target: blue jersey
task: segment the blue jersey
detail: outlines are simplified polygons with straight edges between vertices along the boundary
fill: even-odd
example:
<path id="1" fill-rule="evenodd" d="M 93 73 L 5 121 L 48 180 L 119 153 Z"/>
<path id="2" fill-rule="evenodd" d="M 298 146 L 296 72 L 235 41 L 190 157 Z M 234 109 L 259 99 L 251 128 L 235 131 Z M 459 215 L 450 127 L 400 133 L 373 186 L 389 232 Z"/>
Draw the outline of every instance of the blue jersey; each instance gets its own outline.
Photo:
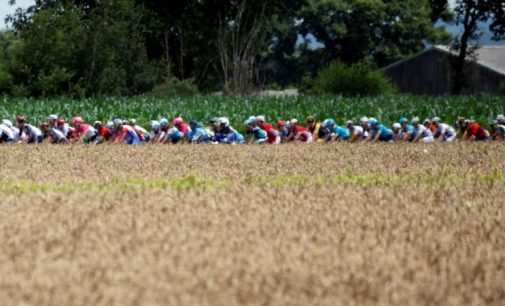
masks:
<path id="1" fill-rule="evenodd" d="M 346 140 L 350 138 L 350 133 L 349 129 L 337 125 L 330 131 L 341 139 Z"/>
<path id="2" fill-rule="evenodd" d="M 214 137 L 216 142 L 223 143 L 227 142 L 226 141 L 227 134 L 221 132 L 217 132 Z"/>
<path id="3" fill-rule="evenodd" d="M 242 135 L 232 128 L 228 127 L 223 130 L 215 135 L 215 140 L 220 143 L 229 143 L 227 144 L 236 143 L 242 144 L 246 141 Z"/>
<path id="4" fill-rule="evenodd" d="M 231 133 L 229 133 L 226 137 L 226 143 L 230 143 L 228 144 L 235 143 L 242 144 L 246 141 L 245 140 L 242 134 L 241 134 L 236 131 L 235 131 Z"/>
<path id="5" fill-rule="evenodd" d="M 258 140 L 266 140 L 268 137 L 267 132 L 264 130 L 258 127 L 254 127 L 252 130 L 252 133 L 255 139 Z"/>
<path id="6" fill-rule="evenodd" d="M 372 139 L 374 139 L 379 133 L 379 140 L 382 141 L 389 141 L 393 139 L 393 132 L 391 129 L 387 128 L 382 124 L 379 124 L 378 126 L 371 129 Z"/>
<path id="7" fill-rule="evenodd" d="M 130 127 L 126 129 L 128 130 L 127 131 L 123 141 L 125 143 L 123 144 L 133 145 L 137 145 L 141 143 L 140 138 L 137 133 L 133 130 L 134 129 Z"/>
<path id="8" fill-rule="evenodd" d="M 412 125 L 408 124 L 407 126 L 403 127 L 402 126 L 401 133 L 402 138 L 406 136 L 404 135 L 408 135 L 408 139 L 409 141 L 413 139 L 414 137 L 414 127 Z"/>
<path id="9" fill-rule="evenodd" d="M 282 139 L 283 138 L 287 138 L 289 135 L 289 130 L 286 128 L 284 127 L 279 129 L 279 133 Z"/>
<path id="10" fill-rule="evenodd" d="M 205 143 L 210 141 L 211 137 L 205 128 L 201 127 L 197 127 L 195 128 L 194 128 L 189 132 L 188 137 L 191 142 L 198 143 Z"/>
<path id="11" fill-rule="evenodd" d="M 167 140 L 168 140 L 173 143 L 176 143 L 180 141 L 184 136 L 184 135 L 180 130 L 175 127 L 172 127 L 167 133 Z"/>

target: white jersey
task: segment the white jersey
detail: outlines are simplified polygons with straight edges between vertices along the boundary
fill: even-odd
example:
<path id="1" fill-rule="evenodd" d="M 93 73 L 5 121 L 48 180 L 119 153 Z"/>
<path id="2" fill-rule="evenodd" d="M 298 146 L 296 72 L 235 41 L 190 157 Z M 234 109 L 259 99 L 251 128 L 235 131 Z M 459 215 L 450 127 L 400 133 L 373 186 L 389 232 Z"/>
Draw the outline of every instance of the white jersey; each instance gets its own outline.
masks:
<path id="1" fill-rule="evenodd" d="M 54 128 L 57 129 L 62 132 L 65 137 L 69 137 L 68 136 L 70 129 L 70 127 L 68 123 L 64 123 L 63 125 L 59 125 Z"/>
<path id="2" fill-rule="evenodd" d="M 90 126 L 89 126 L 84 135 L 83 140 L 86 142 L 90 141 L 95 137 L 99 134 L 98 133 L 96 129 L 94 127 Z"/>
<path id="3" fill-rule="evenodd" d="M 363 136 L 364 132 L 365 132 L 363 127 L 361 126 L 353 126 L 352 129 L 352 135 L 357 136 Z"/>
<path id="4" fill-rule="evenodd" d="M 25 124 L 25 131 L 27 135 L 28 136 L 34 138 L 41 137 L 43 136 L 42 131 L 38 128 L 34 126 L 29 124 Z"/>
<path id="5" fill-rule="evenodd" d="M 20 132 L 19 128 L 18 128 L 14 126 L 15 127 L 11 127 L 11 131 L 12 130 L 14 135 L 14 139 L 15 141 L 19 141 L 21 136 L 21 132 Z"/>
<path id="6" fill-rule="evenodd" d="M 0 138 L 4 139 L 5 141 L 10 142 L 16 141 L 16 136 L 14 130 L 5 125 L 1 124 L 0 125 Z"/>
<path id="7" fill-rule="evenodd" d="M 447 124 L 443 123 L 440 123 L 436 132 L 438 136 L 439 135 L 444 135 L 451 136 L 455 134 L 455 129 Z"/>
<path id="8" fill-rule="evenodd" d="M 435 141 L 433 134 L 431 130 L 427 128 L 423 125 L 418 125 L 416 129 L 416 127 L 414 127 L 413 134 L 420 142 L 427 143 L 431 143 Z"/>
<path id="9" fill-rule="evenodd" d="M 356 125 L 352 127 L 352 135 L 355 136 L 363 138 L 363 139 L 368 137 L 368 131 L 367 131 L 361 126 Z"/>
<path id="10" fill-rule="evenodd" d="M 420 139 L 429 137 L 433 137 L 433 133 L 427 128 L 423 125 L 418 125 L 418 127 L 416 128 L 414 128 L 414 134 L 415 134 L 417 138 L 418 135 Z"/>
<path id="11" fill-rule="evenodd" d="M 495 129 L 496 129 L 497 133 L 501 135 L 505 136 L 505 125 L 499 124 L 498 124 Z"/>
<path id="12" fill-rule="evenodd" d="M 66 137 L 63 132 L 59 129 L 55 127 L 54 127 L 50 129 L 50 135 L 54 142 L 58 143 L 63 142 L 66 140 Z"/>

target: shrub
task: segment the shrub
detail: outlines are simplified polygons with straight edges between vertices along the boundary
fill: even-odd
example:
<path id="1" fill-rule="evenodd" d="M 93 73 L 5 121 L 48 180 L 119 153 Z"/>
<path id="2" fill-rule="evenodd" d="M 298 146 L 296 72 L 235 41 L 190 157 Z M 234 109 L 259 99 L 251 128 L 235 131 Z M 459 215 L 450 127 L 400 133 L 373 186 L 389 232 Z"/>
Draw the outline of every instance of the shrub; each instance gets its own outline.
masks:
<path id="1" fill-rule="evenodd" d="M 193 79 L 180 80 L 176 78 L 171 78 L 166 80 L 162 83 L 156 86 L 151 92 L 146 95 L 151 96 L 160 97 L 175 96 L 194 96 L 199 94 L 198 87 L 194 83 Z"/>
<path id="2" fill-rule="evenodd" d="M 10 92 L 12 85 L 12 76 L 2 63 L 0 63 L 0 93 L 3 94 L 10 93 Z"/>
<path id="3" fill-rule="evenodd" d="M 394 85 L 380 72 L 371 68 L 367 63 L 359 63 L 351 65 L 346 65 L 339 62 L 331 62 L 328 67 L 322 69 L 314 79 L 309 81 L 308 87 L 311 94 L 325 95 L 328 94 L 348 96 L 374 96 L 393 93 L 395 90 Z"/>

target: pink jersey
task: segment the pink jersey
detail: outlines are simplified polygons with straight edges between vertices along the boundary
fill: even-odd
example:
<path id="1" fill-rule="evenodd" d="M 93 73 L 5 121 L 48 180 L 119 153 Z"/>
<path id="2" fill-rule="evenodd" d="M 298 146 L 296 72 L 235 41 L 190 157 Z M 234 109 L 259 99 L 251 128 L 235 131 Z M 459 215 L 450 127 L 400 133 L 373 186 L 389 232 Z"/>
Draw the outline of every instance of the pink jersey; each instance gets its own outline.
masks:
<path id="1" fill-rule="evenodd" d="M 79 138 L 85 136 L 92 127 L 88 124 L 82 124 L 78 127 L 80 128 L 75 128 L 74 132 L 75 137 Z"/>
<path id="2" fill-rule="evenodd" d="M 183 122 L 184 123 L 181 123 L 176 126 L 178 130 L 184 134 L 184 135 L 188 135 L 191 131 L 191 129 L 189 125 L 187 123 Z"/>

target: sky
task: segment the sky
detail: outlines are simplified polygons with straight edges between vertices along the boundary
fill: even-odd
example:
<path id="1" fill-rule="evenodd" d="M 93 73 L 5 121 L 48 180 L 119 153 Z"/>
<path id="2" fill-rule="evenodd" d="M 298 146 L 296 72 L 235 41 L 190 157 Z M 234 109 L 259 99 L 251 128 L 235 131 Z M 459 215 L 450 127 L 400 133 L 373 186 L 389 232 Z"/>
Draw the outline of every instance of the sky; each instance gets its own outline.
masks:
<path id="1" fill-rule="evenodd" d="M 9 5 L 9 0 L 0 0 L 0 29 L 4 29 L 6 28 L 5 21 L 5 17 L 15 12 L 18 7 L 26 8 L 31 5 L 35 3 L 35 0 L 16 0 L 16 5 L 13 6 Z"/>
<path id="2" fill-rule="evenodd" d="M 6 16 L 13 13 L 17 7 L 20 7 L 25 8 L 31 5 L 36 1 L 32 0 L 16 0 L 16 4 L 15 6 L 11 6 L 8 4 L 10 0 L 0 0 L 0 29 L 5 29 L 6 27 L 4 20 L 5 20 Z M 454 6 L 456 0 L 449 0 L 451 6 Z"/>
<path id="3" fill-rule="evenodd" d="M 10 0 L 0 0 L 0 28 L 4 29 L 6 26 L 4 22 L 6 16 L 13 13 L 17 7 L 21 7 L 25 8 L 31 5 L 36 1 L 32 0 L 16 0 L 16 4 L 15 6 L 11 6 L 8 4 Z M 449 0 L 452 6 L 455 4 L 456 0 Z"/>
<path id="4" fill-rule="evenodd" d="M 7 15 L 14 13 L 17 7 L 21 7 L 25 8 L 31 5 L 36 1 L 32 0 L 16 0 L 16 5 L 14 6 L 10 6 L 9 4 L 9 0 L 0 0 L 0 28 L 5 30 L 6 26 L 4 21 Z"/>
<path id="5" fill-rule="evenodd" d="M 16 0 L 16 6 L 9 6 L 9 0 L 0 0 L 0 29 L 4 29 L 7 27 L 4 21 L 7 15 L 14 13 L 15 9 L 19 7 L 25 8 L 33 4 L 34 4 L 35 0 Z M 484 35 L 481 40 L 481 44 L 495 44 L 495 42 L 491 42 L 490 35 Z M 459 33 L 459 29 L 455 26 L 447 26 L 448 30 L 452 33 L 455 34 Z M 454 7 L 456 0 L 449 0 L 451 6 Z"/>

